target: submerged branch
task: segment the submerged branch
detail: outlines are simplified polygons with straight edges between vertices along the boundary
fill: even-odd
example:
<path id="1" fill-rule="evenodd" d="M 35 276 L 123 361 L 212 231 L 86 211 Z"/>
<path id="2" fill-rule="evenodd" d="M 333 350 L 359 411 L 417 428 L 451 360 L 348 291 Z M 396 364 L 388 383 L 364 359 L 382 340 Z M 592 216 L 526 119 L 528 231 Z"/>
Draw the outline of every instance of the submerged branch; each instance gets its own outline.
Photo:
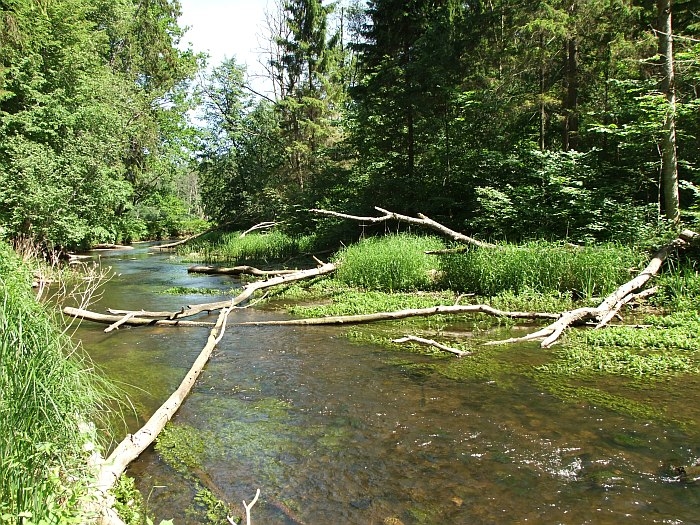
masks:
<path id="1" fill-rule="evenodd" d="M 432 346 L 441 350 L 455 354 L 459 357 L 467 356 L 472 354 L 472 352 L 460 350 L 437 342 L 431 339 L 426 339 L 415 336 L 408 335 L 401 338 L 392 340 L 392 342 L 399 344 L 409 342 L 413 342 L 424 345 Z"/>
<path id="2" fill-rule="evenodd" d="M 108 492 L 130 463 L 138 457 L 155 439 L 182 404 L 197 380 L 222 334 L 230 308 L 224 308 L 219 315 L 216 323 L 211 331 L 207 342 L 178 388 L 156 411 L 142 428 L 134 434 L 129 434 L 99 466 L 95 484 L 92 488 L 99 501 L 110 503 Z M 108 503 L 103 510 L 103 516 L 109 516 L 111 510 Z"/>
<path id="3" fill-rule="evenodd" d="M 449 315 L 465 313 L 482 313 L 494 316 L 516 319 L 556 319 L 558 314 L 534 312 L 503 311 L 487 305 L 481 304 L 477 305 L 443 305 L 420 309 L 408 309 L 390 312 L 383 312 L 368 314 L 333 316 L 314 318 L 273 321 L 264 321 L 237 323 L 241 326 L 248 325 L 262 326 L 267 325 L 295 325 L 299 326 L 312 325 L 326 325 L 357 324 L 389 320 L 393 320 L 442 314 Z"/>

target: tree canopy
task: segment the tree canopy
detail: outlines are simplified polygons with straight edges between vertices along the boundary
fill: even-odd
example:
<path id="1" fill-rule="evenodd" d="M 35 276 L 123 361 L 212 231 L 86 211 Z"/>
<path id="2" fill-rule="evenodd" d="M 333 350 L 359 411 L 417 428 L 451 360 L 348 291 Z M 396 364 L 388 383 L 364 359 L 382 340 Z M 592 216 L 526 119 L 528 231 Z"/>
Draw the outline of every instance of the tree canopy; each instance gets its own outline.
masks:
<path id="1" fill-rule="evenodd" d="M 0 3 L 0 223 L 6 235 L 29 235 L 52 245 L 71 246 L 165 235 L 186 229 L 182 217 L 203 211 L 210 220 L 248 226 L 258 221 L 276 220 L 293 232 L 316 230 L 317 222 L 303 211 L 317 206 L 366 215 L 376 204 L 409 214 L 423 212 L 455 228 L 492 239 L 567 238 L 577 241 L 630 240 L 663 224 L 692 223 L 697 219 L 700 116 L 700 20 L 691 0 L 644 2 L 625 0 L 484 1 L 467 3 L 454 0 L 370 1 L 279 0 L 269 7 L 264 63 L 274 89 L 266 95 L 249 89 L 245 69 L 233 58 L 202 73 L 195 91 L 193 80 L 203 60 L 178 46 L 184 30 L 176 24 L 180 6 L 176 0 L 54 0 L 47 2 L 17 0 Z M 202 126 L 189 126 L 186 113 L 199 101 Z"/>

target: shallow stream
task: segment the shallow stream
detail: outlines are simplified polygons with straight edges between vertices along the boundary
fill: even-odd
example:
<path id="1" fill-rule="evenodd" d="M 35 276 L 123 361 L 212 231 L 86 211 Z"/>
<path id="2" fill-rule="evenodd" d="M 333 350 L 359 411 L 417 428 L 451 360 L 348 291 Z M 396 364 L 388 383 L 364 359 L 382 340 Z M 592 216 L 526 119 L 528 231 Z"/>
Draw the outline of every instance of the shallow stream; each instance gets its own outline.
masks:
<path id="1" fill-rule="evenodd" d="M 525 374 L 450 380 L 437 369 L 453 357 L 442 359 L 353 342 L 342 336 L 348 328 L 310 327 L 230 327 L 194 389 L 172 421 L 196 429 L 190 443 L 191 452 L 207 479 L 231 503 L 250 502 L 259 487 L 262 498 L 252 510 L 254 524 L 491 524 L 498 523 L 567 524 L 700 524 L 700 485 L 678 481 L 669 467 L 691 463 L 700 456 L 699 425 L 691 423 L 700 406 L 699 383 L 670 384 L 660 403 L 679 406 L 688 425 L 633 418 L 589 403 L 567 403 L 545 392 Z M 178 385 L 208 338 L 207 328 L 138 327 L 103 334 L 104 325 L 84 322 L 76 334 L 94 361 L 127 390 L 141 419 L 149 416 Z M 93 311 L 107 308 L 173 310 L 183 305 L 221 299 L 204 295 L 176 296 L 159 293 L 172 286 L 202 287 L 228 290 L 240 283 L 231 277 L 187 275 L 186 264 L 165 254 L 152 254 L 147 247 L 101 254 L 102 264 L 111 266 L 116 273 Z M 203 515 L 194 511 L 195 482 L 172 468 L 151 448 L 130 469 L 157 520 L 173 518 L 176 524 L 207 523 Z M 541 363 L 542 355 L 536 344 L 509 347 L 500 356 L 523 365 Z M 252 308 L 234 312 L 230 321 L 281 318 L 279 311 Z M 625 395 L 647 401 L 643 387 Z"/>

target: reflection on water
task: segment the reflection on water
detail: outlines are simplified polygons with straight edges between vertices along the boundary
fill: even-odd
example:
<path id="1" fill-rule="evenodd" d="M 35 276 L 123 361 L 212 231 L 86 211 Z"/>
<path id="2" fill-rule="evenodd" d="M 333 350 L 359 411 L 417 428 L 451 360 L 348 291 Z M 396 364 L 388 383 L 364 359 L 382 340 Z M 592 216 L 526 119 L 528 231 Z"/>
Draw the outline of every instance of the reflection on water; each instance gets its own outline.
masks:
<path id="1" fill-rule="evenodd" d="M 360 524 L 404 523 L 439 524 L 533 523 L 537 524 L 700 523 L 700 486 L 677 482 L 669 473 L 668 464 L 686 464 L 700 456 L 697 432 L 629 418 L 594 406 L 565 403 L 543 392 L 521 374 L 504 383 L 482 379 L 457 381 L 415 366 L 436 360 L 414 354 L 390 352 L 374 346 L 351 344 L 338 328 L 262 327 L 231 327 L 174 422 L 199 429 L 207 445 L 198 459 L 204 472 L 230 502 L 250 501 L 259 487 L 262 495 L 252 514 L 255 523 Z M 209 331 L 202 328 L 138 328 L 103 334 L 102 327 L 85 322 L 79 334 L 94 359 L 116 380 L 141 387 L 130 392 L 140 413 L 150 414 L 179 383 L 206 340 Z M 230 278 L 186 275 L 185 265 L 160 254 L 151 256 L 140 250 L 106 259 L 121 276 L 110 281 L 100 304 L 117 308 L 175 309 L 184 303 L 209 301 L 208 296 L 176 297 L 153 293 L 173 285 L 228 289 L 235 283 Z M 205 523 L 190 511 L 195 485 L 177 474 L 150 449 L 131 469 L 158 519 L 174 518 L 176 523 Z M 239 320 L 270 318 L 280 314 L 249 309 L 234 313 Z M 509 349 L 516 355 L 539 352 L 528 346 Z M 686 393 L 687 401 L 697 404 L 697 387 Z"/>

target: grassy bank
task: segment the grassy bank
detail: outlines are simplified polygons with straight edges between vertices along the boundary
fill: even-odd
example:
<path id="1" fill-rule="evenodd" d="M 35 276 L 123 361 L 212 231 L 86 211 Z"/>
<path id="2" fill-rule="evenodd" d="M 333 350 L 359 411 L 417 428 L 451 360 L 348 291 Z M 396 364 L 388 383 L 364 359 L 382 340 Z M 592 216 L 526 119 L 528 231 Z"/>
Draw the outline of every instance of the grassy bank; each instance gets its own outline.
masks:
<path id="1" fill-rule="evenodd" d="M 12 250 L 0 242 L 0 393 L 0 519 L 1 523 L 81 523 L 80 501 L 85 495 L 87 444 L 96 438 L 84 423 L 94 420 L 103 400 L 101 382 L 79 352 L 51 319 L 47 311 L 35 301 L 30 286 L 30 274 Z"/>

